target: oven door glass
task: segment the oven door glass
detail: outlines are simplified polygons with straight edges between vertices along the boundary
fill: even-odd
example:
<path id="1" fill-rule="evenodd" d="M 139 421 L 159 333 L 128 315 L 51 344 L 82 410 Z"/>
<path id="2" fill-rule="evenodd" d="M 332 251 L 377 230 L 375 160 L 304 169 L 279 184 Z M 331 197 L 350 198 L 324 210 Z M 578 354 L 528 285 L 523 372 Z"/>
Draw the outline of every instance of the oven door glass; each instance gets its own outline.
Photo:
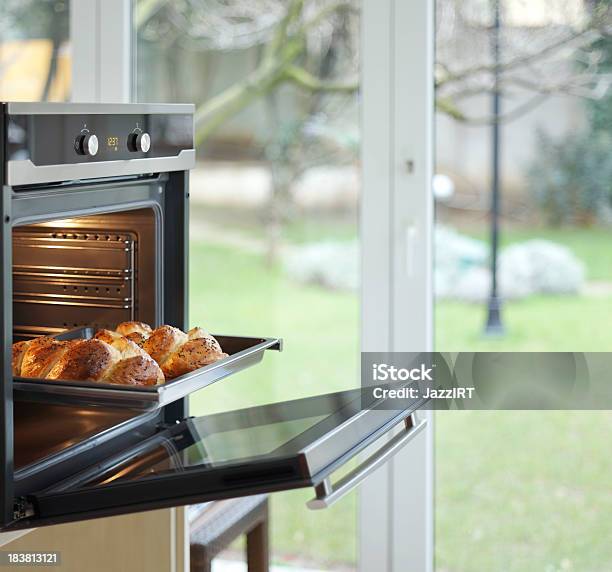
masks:
<path id="1" fill-rule="evenodd" d="M 122 451 L 91 468 L 29 497 L 33 514 L 25 524 L 31 525 L 122 513 L 309 486 L 315 486 L 320 498 L 312 506 L 323 505 L 343 491 L 333 490 L 330 475 L 365 448 L 400 424 L 402 430 L 352 473 L 351 480 L 355 483 L 396 451 L 404 440 L 421 429 L 413 414 L 420 402 L 409 402 L 405 410 L 361 409 L 360 391 L 354 390 L 188 419 L 160 432 L 137 446 Z M 342 482 L 342 490 L 352 488 L 346 478 Z"/>

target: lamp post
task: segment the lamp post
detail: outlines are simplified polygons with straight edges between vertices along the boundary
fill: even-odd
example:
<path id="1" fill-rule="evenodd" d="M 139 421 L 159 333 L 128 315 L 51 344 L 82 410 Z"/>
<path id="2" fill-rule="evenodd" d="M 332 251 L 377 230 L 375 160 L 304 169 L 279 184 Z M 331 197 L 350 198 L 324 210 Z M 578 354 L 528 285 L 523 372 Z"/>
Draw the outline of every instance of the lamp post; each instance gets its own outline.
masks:
<path id="1" fill-rule="evenodd" d="M 498 336 L 504 334 L 504 328 L 501 318 L 501 308 L 502 304 L 498 294 L 498 282 L 497 277 L 499 233 L 500 181 L 500 113 L 501 109 L 500 84 L 500 0 L 492 0 L 494 18 L 492 40 L 492 53 L 494 64 L 494 82 L 492 100 L 493 121 L 492 128 L 492 160 L 491 183 L 491 199 L 490 214 L 491 228 L 490 243 L 491 247 L 490 254 L 491 288 L 487 308 L 487 319 L 485 329 L 485 336 Z"/>

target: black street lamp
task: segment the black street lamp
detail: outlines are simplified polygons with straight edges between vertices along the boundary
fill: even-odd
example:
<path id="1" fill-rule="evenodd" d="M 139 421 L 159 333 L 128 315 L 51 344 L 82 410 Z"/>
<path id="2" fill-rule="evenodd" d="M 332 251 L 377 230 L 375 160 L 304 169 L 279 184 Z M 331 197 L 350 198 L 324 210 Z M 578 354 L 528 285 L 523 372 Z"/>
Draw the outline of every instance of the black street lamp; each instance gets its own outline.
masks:
<path id="1" fill-rule="evenodd" d="M 500 116 L 501 106 L 500 81 L 500 0 L 492 0 L 494 15 L 492 42 L 492 52 L 494 64 L 494 81 L 492 101 L 493 120 L 492 129 L 492 143 L 491 204 L 490 209 L 491 231 L 490 252 L 491 288 L 488 301 L 487 318 L 485 329 L 485 336 L 498 336 L 504 334 L 504 327 L 501 318 L 501 308 L 502 304 L 498 294 L 498 282 L 497 277 L 499 233 L 500 181 Z"/>

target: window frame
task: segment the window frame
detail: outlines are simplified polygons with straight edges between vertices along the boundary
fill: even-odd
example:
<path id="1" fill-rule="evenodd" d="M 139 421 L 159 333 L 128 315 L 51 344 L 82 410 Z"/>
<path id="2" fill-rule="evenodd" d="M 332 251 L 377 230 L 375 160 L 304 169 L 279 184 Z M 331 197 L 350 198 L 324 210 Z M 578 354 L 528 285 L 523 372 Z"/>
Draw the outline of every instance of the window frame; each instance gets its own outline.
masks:
<path id="1" fill-rule="evenodd" d="M 362 150 L 361 242 L 362 254 L 361 329 L 362 351 L 431 351 L 433 347 L 433 291 L 432 268 L 433 202 L 431 187 L 433 172 L 433 107 L 434 1 L 410 2 L 403 0 L 362 0 Z M 429 419 L 426 430 L 361 485 L 359 500 L 359 570 L 387 572 L 431 572 L 434 566 L 433 485 L 434 481 L 433 412 L 420 412 Z"/>
<path id="2" fill-rule="evenodd" d="M 133 100 L 133 67 L 132 0 L 73 0 L 70 4 L 70 37 L 72 48 L 72 102 L 86 102 L 125 103 Z"/>

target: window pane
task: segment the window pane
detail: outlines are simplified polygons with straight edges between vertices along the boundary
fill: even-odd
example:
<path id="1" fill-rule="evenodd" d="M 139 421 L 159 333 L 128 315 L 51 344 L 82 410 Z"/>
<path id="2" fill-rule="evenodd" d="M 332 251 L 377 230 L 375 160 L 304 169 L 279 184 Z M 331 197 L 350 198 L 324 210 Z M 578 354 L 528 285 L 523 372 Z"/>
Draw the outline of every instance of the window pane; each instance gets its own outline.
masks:
<path id="1" fill-rule="evenodd" d="M 213 332 L 284 337 L 284 352 L 267 355 L 261 365 L 202 390 L 191 399 L 192 415 L 352 388 L 359 384 L 358 215 L 359 179 L 359 127 L 358 123 L 359 1 L 352 6 L 308 0 L 299 11 L 288 13 L 288 7 L 299 4 L 278 0 L 210 2 L 205 1 L 141 2 L 136 2 L 137 92 L 139 101 L 194 102 L 197 108 L 197 164 L 191 175 L 190 321 Z M 275 561 L 300 562 L 315 568 L 352 568 L 355 562 L 356 494 L 327 511 L 311 512 L 304 505 L 314 492 L 308 490 L 272 495 L 272 545 Z"/>
<path id="2" fill-rule="evenodd" d="M 609 351 L 612 346 L 609 324 L 612 314 L 612 260 L 609 254 L 612 168 L 612 93 L 609 88 L 612 62 L 612 42 L 605 30 L 610 21 L 610 2 L 563 0 L 514 1 L 500 2 L 497 63 L 495 53 L 495 2 L 462 2 L 458 0 L 437 0 L 437 174 L 435 185 L 437 206 L 436 251 L 436 349 L 443 351 Z M 612 418 L 610 412 L 512 411 L 447 411 L 436 415 L 436 562 L 439 570 L 577 570 L 592 571 L 608 569 L 611 501 L 605 491 L 611 461 L 606 449 Z M 492 197 L 495 148 L 493 104 L 496 66 L 499 90 L 499 252 L 497 269 L 502 329 L 484 327 L 496 307 L 491 302 Z"/>
<path id="3" fill-rule="evenodd" d="M 70 95 L 71 77 L 71 62 L 69 36 L 69 0 L 6 0 L 2 5 L 2 18 L 0 22 L 0 101 L 67 101 Z"/>

